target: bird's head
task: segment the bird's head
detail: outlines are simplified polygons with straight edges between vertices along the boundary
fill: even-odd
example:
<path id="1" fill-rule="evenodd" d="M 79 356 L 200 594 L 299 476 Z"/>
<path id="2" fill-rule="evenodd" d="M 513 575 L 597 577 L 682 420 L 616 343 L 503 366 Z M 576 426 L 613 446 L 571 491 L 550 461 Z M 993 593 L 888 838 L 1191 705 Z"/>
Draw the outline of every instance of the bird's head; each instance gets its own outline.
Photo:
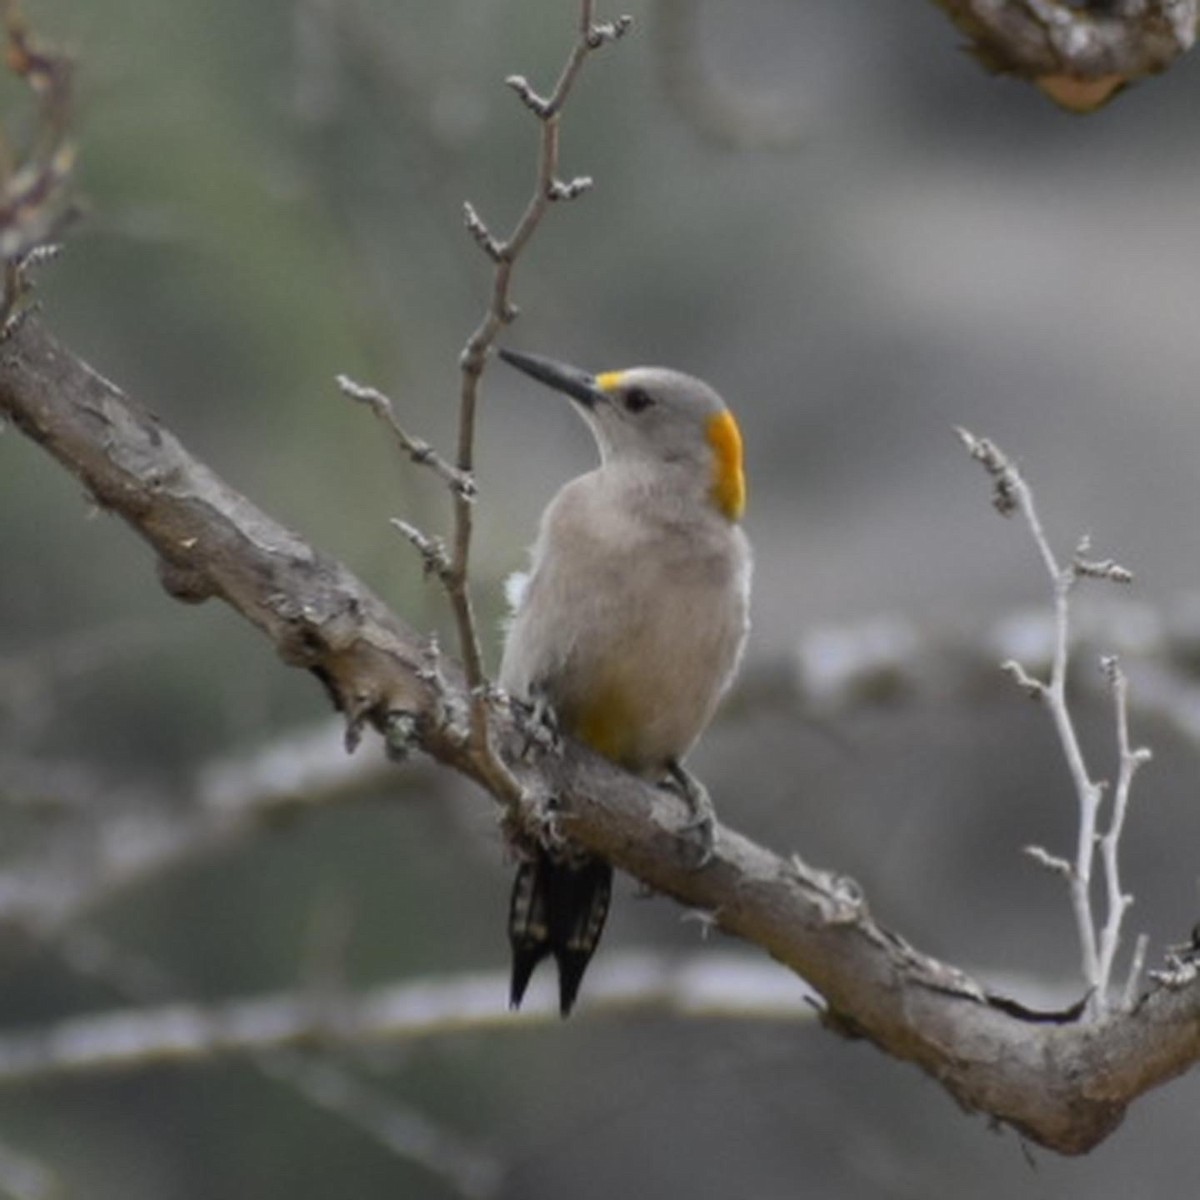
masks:
<path id="1" fill-rule="evenodd" d="M 703 472 L 713 504 L 730 520 L 739 520 L 746 504 L 741 434 L 737 422 L 719 395 L 703 381 L 677 371 L 656 367 L 638 367 L 593 375 L 546 358 L 502 349 L 498 353 L 507 362 L 546 385 L 570 396 L 593 432 L 604 463 L 639 461 L 659 462 Z"/>

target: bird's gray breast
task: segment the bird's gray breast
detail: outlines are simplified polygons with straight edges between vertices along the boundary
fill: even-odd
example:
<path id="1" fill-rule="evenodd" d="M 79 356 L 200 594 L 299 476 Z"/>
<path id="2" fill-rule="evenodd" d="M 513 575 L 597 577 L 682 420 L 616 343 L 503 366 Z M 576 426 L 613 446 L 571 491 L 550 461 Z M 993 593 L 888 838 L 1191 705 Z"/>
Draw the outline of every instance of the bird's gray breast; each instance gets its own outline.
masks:
<path id="1" fill-rule="evenodd" d="M 631 769 L 652 772 L 687 751 L 703 730 L 736 667 L 747 632 L 750 553 L 742 530 L 707 511 L 665 519 L 613 497 L 586 477 L 563 489 L 546 513 L 534 554 L 530 580 L 509 632 L 500 675 L 502 685 L 520 696 L 540 692 L 555 705 L 565 729 Z"/>

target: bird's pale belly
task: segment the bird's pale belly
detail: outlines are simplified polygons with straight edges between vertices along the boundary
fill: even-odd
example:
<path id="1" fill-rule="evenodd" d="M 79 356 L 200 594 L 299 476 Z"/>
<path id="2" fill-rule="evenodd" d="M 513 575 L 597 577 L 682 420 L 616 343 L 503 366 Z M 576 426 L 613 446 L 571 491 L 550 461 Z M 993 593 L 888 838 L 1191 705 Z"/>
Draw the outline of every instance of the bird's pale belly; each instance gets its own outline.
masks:
<path id="1" fill-rule="evenodd" d="M 663 770 L 670 760 L 683 757 L 704 729 L 736 661 L 743 634 L 740 605 L 727 599 L 718 609 L 720 619 L 704 614 L 671 611 L 644 625 L 632 619 L 618 634 L 580 638 L 573 649 L 569 669 L 547 689 L 565 730 L 599 752 L 637 773 L 653 773 Z"/>

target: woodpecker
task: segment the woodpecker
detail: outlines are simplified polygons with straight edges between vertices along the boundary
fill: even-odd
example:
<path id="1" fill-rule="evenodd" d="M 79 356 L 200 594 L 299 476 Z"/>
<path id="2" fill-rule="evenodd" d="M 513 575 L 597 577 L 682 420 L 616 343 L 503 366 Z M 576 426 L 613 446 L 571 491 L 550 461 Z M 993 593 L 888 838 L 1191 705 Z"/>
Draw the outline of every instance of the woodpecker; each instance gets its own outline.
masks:
<path id="1" fill-rule="evenodd" d="M 675 788 L 690 806 L 703 860 L 711 854 L 716 820 L 706 788 L 683 767 L 683 759 L 704 730 L 737 668 L 747 636 L 752 553 L 740 524 L 746 495 L 740 427 L 718 394 L 702 381 L 672 370 L 648 366 L 593 374 L 538 356 L 500 349 L 503 360 L 570 399 L 596 439 L 601 465 L 567 483 L 545 509 L 506 635 L 498 682 L 511 696 L 553 716 L 556 727 L 639 777 Z M 561 1013 L 568 1016 L 604 927 L 611 896 L 612 866 L 568 841 L 559 847 L 540 846 L 518 868 L 511 899 L 508 931 L 513 955 L 510 1004 L 518 1008 L 535 967 L 548 955 L 557 960 Z"/>

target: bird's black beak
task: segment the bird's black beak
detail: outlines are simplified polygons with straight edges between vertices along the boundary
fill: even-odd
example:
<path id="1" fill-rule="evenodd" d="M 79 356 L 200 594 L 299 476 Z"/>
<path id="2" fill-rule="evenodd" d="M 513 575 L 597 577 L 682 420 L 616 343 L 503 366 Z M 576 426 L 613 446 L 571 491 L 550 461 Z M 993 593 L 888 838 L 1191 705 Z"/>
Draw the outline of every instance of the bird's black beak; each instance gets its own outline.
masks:
<path id="1" fill-rule="evenodd" d="M 500 348 L 497 352 L 502 359 L 536 380 L 567 395 L 589 409 L 607 398 L 603 390 L 598 387 L 595 376 L 578 369 L 541 356 L 526 354 Z"/>

